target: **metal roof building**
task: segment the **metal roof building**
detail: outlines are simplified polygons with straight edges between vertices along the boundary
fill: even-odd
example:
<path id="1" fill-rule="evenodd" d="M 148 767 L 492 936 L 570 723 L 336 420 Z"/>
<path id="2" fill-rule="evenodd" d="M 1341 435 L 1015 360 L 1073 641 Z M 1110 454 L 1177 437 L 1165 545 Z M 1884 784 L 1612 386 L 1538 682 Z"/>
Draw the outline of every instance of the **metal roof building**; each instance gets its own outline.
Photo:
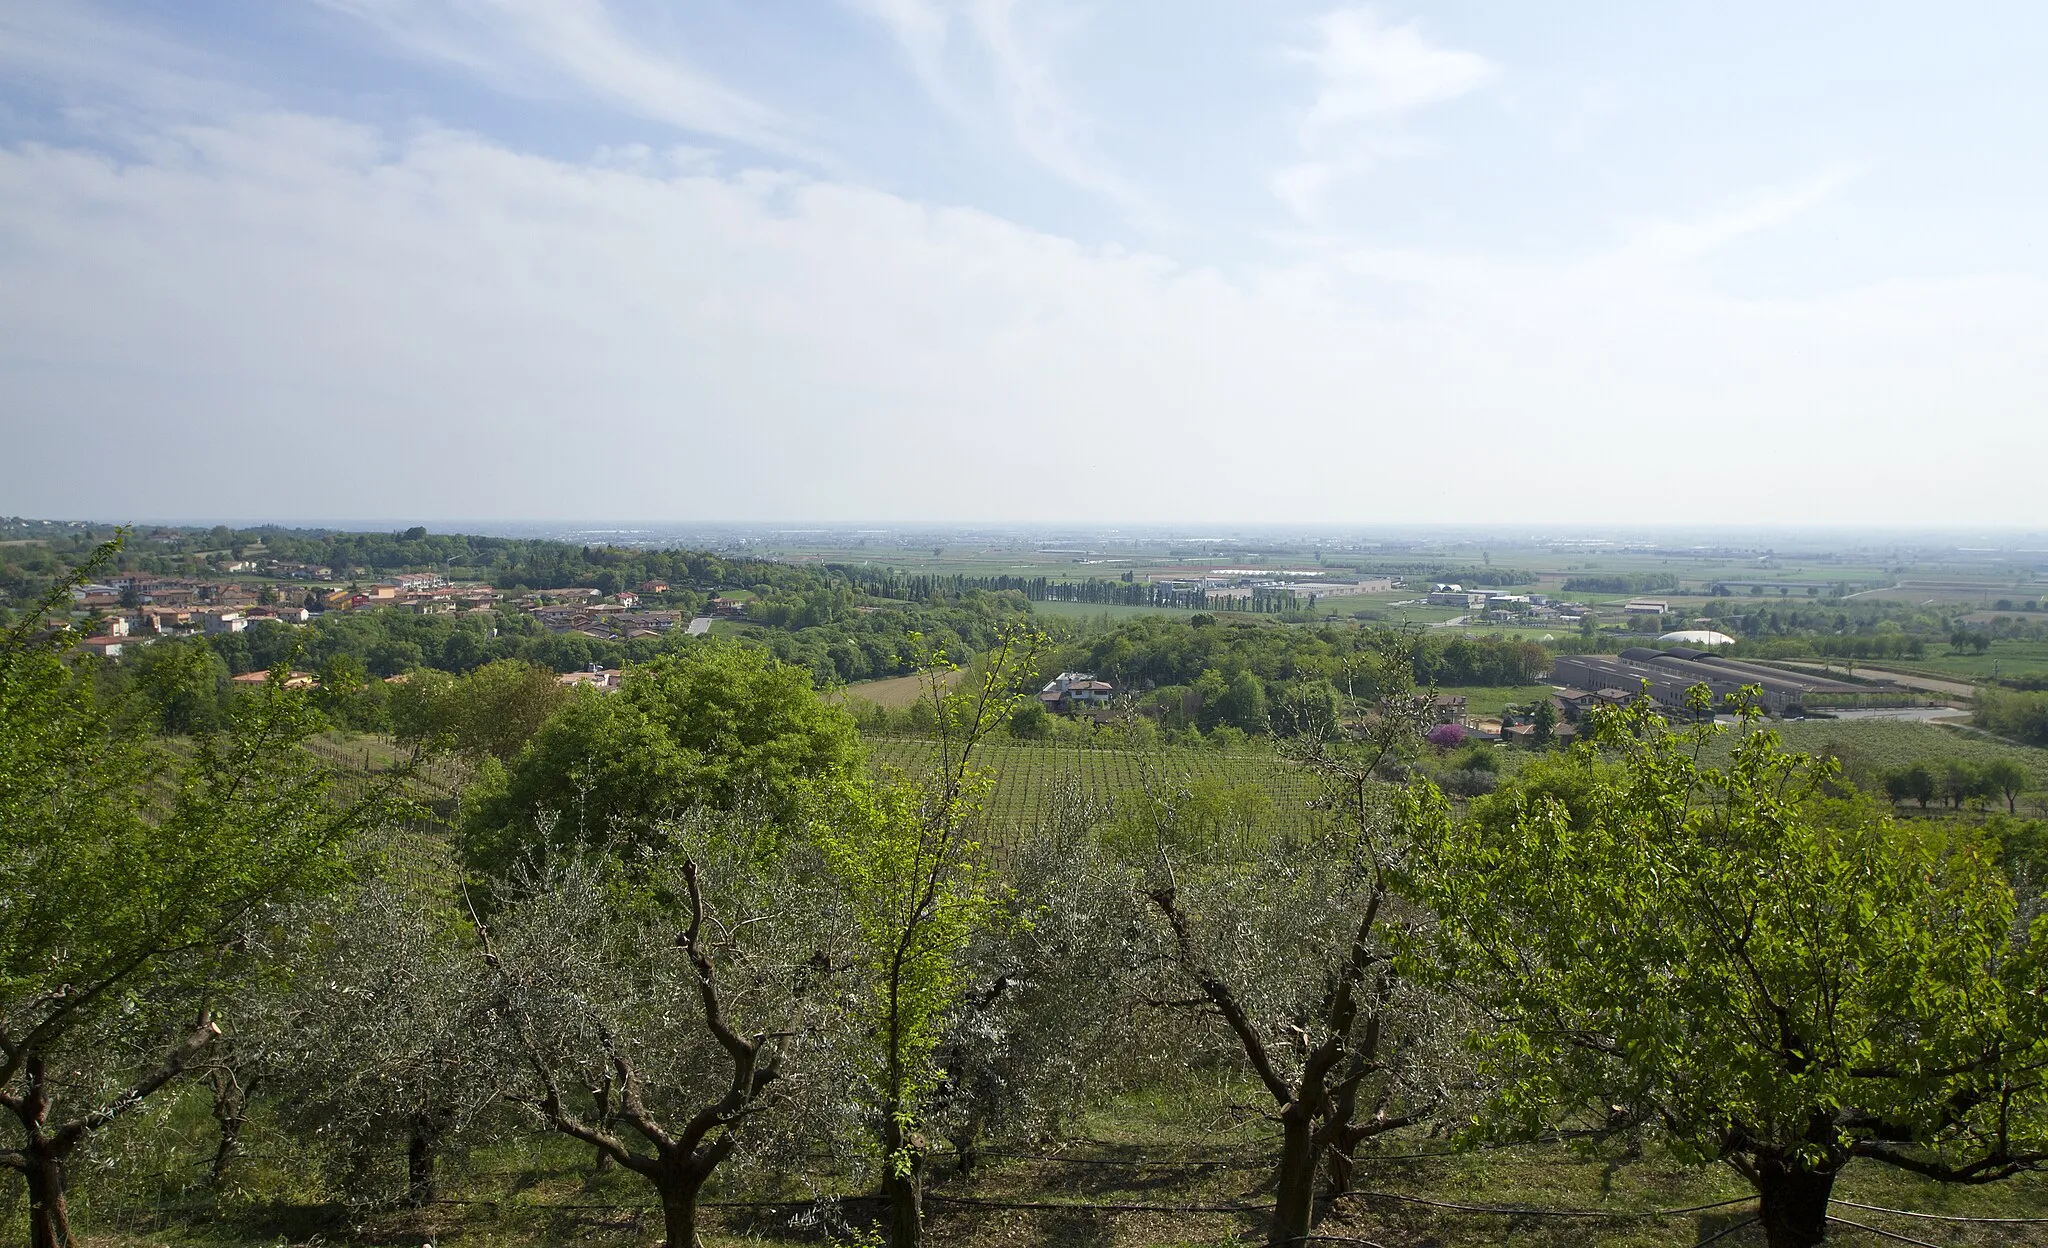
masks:
<path id="1" fill-rule="evenodd" d="M 1762 689 L 1761 705 L 1774 715 L 1800 709 L 1811 695 L 1856 695 L 1870 692 L 1867 686 L 1799 675 L 1783 670 L 1688 649 L 1656 650 L 1632 647 L 1616 655 L 1560 655 L 1554 660 L 1553 681 L 1590 692 L 1612 689 L 1634 694 L 1648 685 L 1648 694 L 1661 708 L 1683 707 L 1687 690 L 1702 683 L 1711 690 L 1717 712 L 1723 707 L 1722 698 L 1752 684 Z"/>

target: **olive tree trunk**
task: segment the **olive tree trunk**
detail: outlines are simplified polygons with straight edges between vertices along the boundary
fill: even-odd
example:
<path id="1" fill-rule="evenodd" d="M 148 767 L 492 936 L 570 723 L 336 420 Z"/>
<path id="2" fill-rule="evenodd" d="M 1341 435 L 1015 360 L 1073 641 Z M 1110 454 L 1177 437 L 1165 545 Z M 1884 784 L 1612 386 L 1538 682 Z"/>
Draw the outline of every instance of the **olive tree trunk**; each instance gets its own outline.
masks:
<path id="1" fill-rule="evenodd" d="M 21 1166 L 29 1193 L 29 1223 L 31 1248 L 73 1248 L 74 1242 L 69 1226 L 65 1184 L 65 1162 L 63 1157 L 32 1145 L 25 1152 Z"/>

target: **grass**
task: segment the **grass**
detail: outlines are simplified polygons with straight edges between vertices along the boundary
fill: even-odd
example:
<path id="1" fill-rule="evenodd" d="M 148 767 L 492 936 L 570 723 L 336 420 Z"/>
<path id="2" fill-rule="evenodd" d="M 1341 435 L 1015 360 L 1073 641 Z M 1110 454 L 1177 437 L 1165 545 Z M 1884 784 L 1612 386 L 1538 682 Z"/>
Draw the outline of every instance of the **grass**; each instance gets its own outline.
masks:
<path id="1" fill-rule="evenodd" d="M 2028 768 L 2035 780 L 2030 790 L 2035 796 L 2021 798 L 2021 814 L 2042 804 L 2041 790 L 2048 789 L 2048 750 L 2008 744 L 1969 729 L 1912 721 L 1873 719 L 1828 721 L 1818 719 L 1772 724 L 1788 748 L 1808 754 L 1832 753 L 1841 759 L 1849 777 L 1868 791 L 1874 788 L 1882 771 L 1916 762 L 1940 763 L 1955 758 L 1980 764 L 2002 757 L 2014 758 Z M 1723 734 L 1709 751 L 1710 762 L 1723 764 L 1736 739 L 1732 732 Z M 1993 801 L 1992 808 L 2003 811 L 2003 802 Z"/>
<path id="2" fill-rule="evenodd" d="M 1240 1110 L 1256 1103 L 1258 1089 L 1199 1058 L 1141 1089 L 1097 1106 L 1056 1139 L 1000 1142 L 971 1174 L 956 1174 L 943 1153 L 935 1158 L 928 1203 L 931 1243 L 975 1248 L 1237 1245 L 1258 1240 L 1275 1150 L 1271 1124 Z M 661 1229 L 649 1186 L 624 1171 L 595 1172 L 587 1150 L 505 1119 L 499 1139 L 444 1162 L 443 1202 L 420 1212 L 330 1203 L 315 1176 L 292 1172 L 289 1142 L 259 1119 L 235 1175 L 245 1194 L 216 1201 L 175 1174 L 178 1161 L 211 1145 L 203 1098 L 194 1088 L 174 1116 L 178 1148 L 147 1159 L 163 1176 L 96 1174 L 82 1183 L 76 1214 L 91 1243 L 118 1246 L 461 1243 L 481 1248 L 517 1248 L 566 1242 L 644 1247 Z M 1658 1217 L 1559 1218 L 1443 1208 L 1480 1205 L 1628 1214 L 1747 1199 L 1749 1187 L 1727 1167 L 1683 1165 L 1650 1142 L 1635 1155 L 1584 1152 L 1559 1144 L 1515 1145 L 1460 1151 L 1418 1128 L 1390 1135 L 1361 1150 L 1354 1188 L 1370 1195 L 1345 1201 L 1325 1217 L 1318 1232 L 1407 1248 L 1443 1245 L 1528 1248 L 1688 1248 L 1750 1216 L 1744 1204 Z M 2048 1181 L 2036 1174 L 1976 1188 L 1956 1188 L 1858 1160 L 1841 1175 L 1835 1195 L 1862 1204 L 1962 1217 L 2048 1218 Z M 819 1244 L 817 1228 L 791 1224 L 798 1209 L 727 1208 L 707 1210 L 704 1248 Z M 1945 1248 L 2048 1243 L 2048 1226 L 1939 1223 L 1844 1208 L 1841 1215 Z M 811 1192 L 780 1174 L 733 1174 L 706 1191 L 708 1202 L 806 1198 Z M 357 1190 L 395 1190 L 401 1182 L 402 1140 L 395 1139 Z M 859 1196 L 862 1186 L 821 1161 L 812 1179 L 821 1193 Z M 1757 1248 L 1763 1237 L 1752 1227 L 1719 1241 L 1737 1248 Z"/>
<path id="3" fill-rule="evenodd" d="M 1547 684 L 1516 686 L 1488 686 L 1466 687 L 1439 686 L 1437 692 L 1442 695 L 1466 696 L 1468 716 L 1478 718 L 1496 718 L 1507 705 L 1524 705 L 1552 696 L 1555 687 Z"/>
<path id="4" fill-rule="evenodd" d="M 2002 640 L 1993 642 L 1986 654 L 1959 654 L 1943 649 L 1932 650 L 1922 657 L 1898 666 L 1930 674 L 1969 680 L 1990 680 L 1994 675 L 2008 677 L 2048 675 L 2048 642 Z"/>
<path id="5" fill-rule="evenodd" d="M 1191 609 L 1142 605 L 1100 604 L 1057 601 L 1039 601 L 1030 604 L 1033 614 L 1053 619 L 1068 620 L 1102 620 L 1119 621 L 1140 616 L 1167 615 L 1185 618 L 1195 614 Z"/>
<path id="6" fill-rule="evenodd" d="M 913 674 L 904 676 L 852 683 L 839 690 L 821 695 L 828 701 L 843 701 L 851 699 L 860 699 L 891 710 L 901 710 L 927 696 L 928 688 L 924 676 Z M 965 675 L 965 668 L 953 673 L 950 683 L 955 684 Z"/>

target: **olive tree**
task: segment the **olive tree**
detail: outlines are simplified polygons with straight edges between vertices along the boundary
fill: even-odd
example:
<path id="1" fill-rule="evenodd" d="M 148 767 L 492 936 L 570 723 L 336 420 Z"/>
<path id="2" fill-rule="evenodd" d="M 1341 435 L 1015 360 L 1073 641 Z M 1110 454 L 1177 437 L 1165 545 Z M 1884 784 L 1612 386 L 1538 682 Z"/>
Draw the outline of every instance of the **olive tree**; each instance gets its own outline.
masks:
<path id="1" fill-rule="evenodd" d="M 389 836 L 362 864 L 360 885 L 294 908 L 270 937 L 268 953 L 282 969 L 248 993 L 248 1003 L 207 1066 L 221 1128 L 216 1171 L 230 1159 L 246 1098 L 259 1088 L 269 1096 L 283 1125 L 300 1139 L 325 1141 L 346 1164 L 349 1196 L 367 1200 L 368 1170 L 378 1150 L 404 1148 L 403 1202 L 417 1206 L 435 1199 L 438 1156 L 446 1144 L 498 1098 L 500 1074 L 476 1040 L 487 1028 L 490 1000 L 477 975 L 473 931 L 455 892 L 459 878 L 446 852 L 432 838 L 409 830 Z"/>
<path id="2" fill-rule="evenodd" d="M 506 1092 L 548 1128 L 582 1142 L 653 1185 L 662 1205 L 667 1248 L 695 1248 L 700 1193 L 719 1167 L 751 1141 L 767 1141 L 756 1120 L 787 1103 L 806 1074 L 807 1051 L 837 1010 L 820 980 L 834 910 L 804 849 L 732 833 L 712 834 L 679 832 L 675 855 L 628 865 L 593 855 L 570 858 L 504 881 L 488 924 L 479 921 L 494 1012 L 507 1060 Z"/>
<path id="3" fill-rule="evenodd" d="M 1174 800 L 1163 803 L 1135 881 L 1157 917 L 1159 1002 L 1204 1014 L 1225 1030 L 1271 1106 L 1280 1135 L 1269 1243 L 1301 1243 L 1314 1221 L 1317 1174 L 1328 1161 L 1336 1188 L 1348 1185 L 1353 1151 L 1369 1137 L 1428 1119 L 1443 1099 L 1436 1062 L 1418 1062 L 1441 1031 L 1442 1003 L 1400 973 L 1397 956 L 1402 939 L 1421 918 L 1401 902 L 1411 847 L 1393 816 L 1392 787 L 1382 776 L 1412 749 L 1433 719 L 1431 694 L 1412 689 L 1412 639 L 1388 632 L 1363 651 L 1346 681 L 1354 706 L 1349 729 L 1332 722 L 1296 741 L 1294 755 L 1321 778 L 1331 817 L 1319 832 L 1299 841 L 1278 840 L 1248 855 L 1185 832 Z"/>
<path id="4" fill-rule="evenodd" d="M 1512 786 L 1456 819 L 1448 803 L 1426 787 L 1410 795 L 1405 819 L 1429 848 L 1423 880 L 1447 963 L 1490 1018 L 1479 1037 L 1499 1091 L 1480 1123 L 1491 1134 L 1525 1138 L 1554 1127 L 1649 1124 L 1684 1158 L 1728 1164 L 1754 1185 L 1772 1248 L 1805 1248 L 1824 1239 L 1832 1184 L 1858 1158 L 1958 1184 L 1990 1182 L 2048 1162 L 2048 1030 L 2044 1030 L 2044 925 L 2016 923 L 2013 892 L 1971 830 L 1894 822 L 1856 796 L 1831 796 L 1831 763 L 1788 753 L 1743 702 L 1741 736 L 1725 769 L 1702 763 L 1716 725 L 1672 729 L 1645 704 L 1601 715 L 1589 740 L 1553 766 L 1542 789 Z M 1712 704 L 1703 686 L 1691 696 L 1696 716 Z"/>
<path id="5" fill-rule="evenodd" d="M 1119 864 L 1099 841 L 1110 812 L 1068 782 L 1056 791 L 1044 815 L 1014 847 L 1003 867 L 1007 887 L 997 917 L 971 939 L 962 959 L 965 990 L 947 1018 L 936 1057 L 943 1075 L 932 1099 L 931 1117 L 953 1145 L 960 1170 L 973 1168 L 984 1140 L 1039 1139 L 1055 1135 L 1092 1101 L 1149 1071 L 1148 1057 L 1171 1045 L 1164 1037 L 1141 1034 L 1127 994 L 1146 924 Z"/>

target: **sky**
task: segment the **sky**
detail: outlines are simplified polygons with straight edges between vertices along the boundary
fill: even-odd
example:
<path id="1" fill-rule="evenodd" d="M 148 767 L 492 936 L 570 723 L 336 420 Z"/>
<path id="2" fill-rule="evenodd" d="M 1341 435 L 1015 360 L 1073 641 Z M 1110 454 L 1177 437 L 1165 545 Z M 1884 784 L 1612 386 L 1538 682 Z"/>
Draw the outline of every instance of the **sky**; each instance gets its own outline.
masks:
<path id="1" fill-rule="evenodd" d="M 648 520 L 2038 526 L 2048 522 L 2048 74 L 2048 5 L 1863 3 L 1587 5 L 1006 0 L 19 0 L 0 7 L 0 513 L 71 518 Z"/>

